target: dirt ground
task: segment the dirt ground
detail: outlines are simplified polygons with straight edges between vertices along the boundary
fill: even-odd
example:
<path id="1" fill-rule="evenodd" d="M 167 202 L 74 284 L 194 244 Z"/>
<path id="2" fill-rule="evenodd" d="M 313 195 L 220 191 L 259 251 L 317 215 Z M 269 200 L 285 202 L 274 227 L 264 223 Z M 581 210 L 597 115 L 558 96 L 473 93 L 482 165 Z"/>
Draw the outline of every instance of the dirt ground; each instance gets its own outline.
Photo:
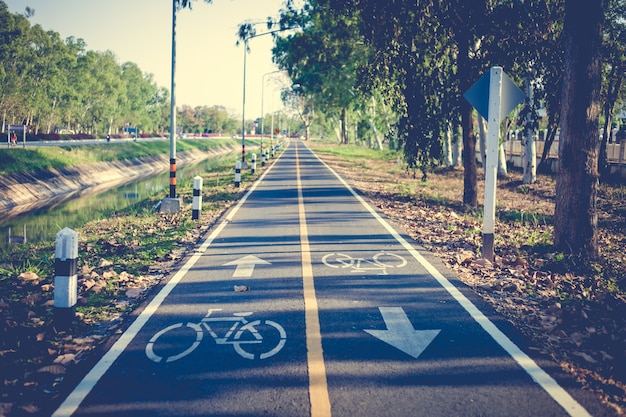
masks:
<path id="1" fill-rule="evenodd" d="M 481 259 L 482 223 L 479 213 L 462 205 L 463 169 L 449 169 L 430 174 L 426 183 L 422 182 L 420 173 L 416 176 L 402 168 L 402 163 L 371 161 L 348 162 L 332 155 L 320 153 L 321 157 L 357 190 L 422 246 L 436 255 L 470 287 L 530 339 L 531 349 L 556 361 L 567 372 L 574 376 L 585 388 L 594 392 L 620 415 L 626 414 L 626 247 L 625 186 L 602 187 L 599 200 L 599 231 L 603 254 L 597 264 L 582 268 L 573 259 L 554 252 L 550 244 L 552 237 L 552 217 L 554 210 L 555 179 L 541 175 L 536 184 L 523 185 L 521 172 L 510 172 L 506 178 L 499 178 L 497 193 L 497 215 L 495 244 L 496 258 L 494 263 Z M 310 147 L 327 146 L 314 144 Z M 481 191 L 479 201 L 484 199 Z"/>

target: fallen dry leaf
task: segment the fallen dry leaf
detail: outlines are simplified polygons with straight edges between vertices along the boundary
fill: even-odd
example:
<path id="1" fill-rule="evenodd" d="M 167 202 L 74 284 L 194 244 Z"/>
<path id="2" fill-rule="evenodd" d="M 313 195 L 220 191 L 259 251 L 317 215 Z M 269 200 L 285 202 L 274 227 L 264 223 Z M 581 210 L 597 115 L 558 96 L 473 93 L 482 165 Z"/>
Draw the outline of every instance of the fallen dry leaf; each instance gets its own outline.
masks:
<path id="1" fill-rule="evenodd" d="M 597 361 L 592 357 L 588 354 L 584 352 L 574 352 L 572 353 L 584 359 L 588 362 L 593 363 L 597 363 Z"/>
<path id="2" fill-rule="evenodd" d="M 11 413 L 13 407 L 13 403 L 0 403 L 0 417 L 4 417 L 8 416 L 9 413 Z"/>
<path id="3" fill-rule="evenodd" d="M 142 289 L 140 288 L 130 288 L 125 293 L 128 298 L 136 298 L 140 297 L 142 293 Z"/>
<path id="4" fill-rule="evenodd" d="M 18 278 L 19 278 L 23 281 L 32 281 L 37 280 L 40 278 L 36 273 L 32 272 L 24 272 L 20 274 Z"/>
<path id="5" fill-rule="evenodd" d="M 45 366 L 41 368 L 36 372 L 43 373 L 49 373 L 53 375 L 64 375 L 66 372 L 66 367 L 60 364 L 54 364 L 52 365 Z"/>
<path id="6" fill-rule="evenodd" d="M 117 273 L 113 270 L 106 270 L 108 271 L 104 271 L 102 275 L 104 279 L 109 279 L 117 276 Z"/>
<path id="7" fill-rule="evenodd" d="M 19 408 L 26 412 L 30 414 L 34 414 L 39 412 L 40 408 L 33 404 L 29 404 L 21 407 Z"/>
<path id="8" fill-rule="evenodd" d="M 68 353 L 59 356 L 52 362 L 56 364 L 66 365 L 74 363 L 76 363 L 76 355 L 72 353 Z"/>

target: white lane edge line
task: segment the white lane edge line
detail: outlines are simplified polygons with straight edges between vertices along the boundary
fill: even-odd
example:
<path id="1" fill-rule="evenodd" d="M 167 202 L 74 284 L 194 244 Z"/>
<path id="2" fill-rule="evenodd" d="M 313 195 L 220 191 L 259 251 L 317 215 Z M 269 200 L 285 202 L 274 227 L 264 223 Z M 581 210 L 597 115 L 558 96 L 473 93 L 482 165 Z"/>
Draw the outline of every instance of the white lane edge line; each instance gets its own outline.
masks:
<path id="1" fill-rule="evenodd" d="M 282 155 L 282 153 L 275 161 L 254 183 L 234 208 L 227 214 L 225 218 L 203 243 L 199 248 L 165 285 L 121 336 L 80 382 L 52 415 L 52 417 L 68 417 L 73 414 L 102 377 L 113 364 L 156 311 L 170 293 L 187 273 L 195 264 L 225 227 L 233 218 L 236 213 L 252 193 L 276 164 Z"/>
<path id="2" fill-rule="evenodd" d="M 359 195 L 353 189 L 338 173 L 322 160 L 310 148 L 309 150 L 350 192 L 378 221 L 439 283 L 473 318 L 518 364 L 545 391 L 572 417 L 591 417 L 587 410 L 583 407 L 544 370 L 512 341 L 446 278 L 398 233 Z"/>

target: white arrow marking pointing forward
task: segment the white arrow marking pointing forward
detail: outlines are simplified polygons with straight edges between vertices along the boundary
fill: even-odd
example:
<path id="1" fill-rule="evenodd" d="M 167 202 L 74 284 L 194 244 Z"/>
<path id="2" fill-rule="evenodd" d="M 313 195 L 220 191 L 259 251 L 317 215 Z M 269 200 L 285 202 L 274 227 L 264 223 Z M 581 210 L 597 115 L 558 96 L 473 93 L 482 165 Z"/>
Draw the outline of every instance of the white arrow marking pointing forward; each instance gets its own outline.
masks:
<path id="1" fill-rule="evenodd" d="M 233 275 L 233 278 L 246 277 L 251 277 L 254 270 L 256 264 L 271 264 L 253 255 L 248 255 L 237 260 L 224 264 L 226 266 L 236 265 L 237 267 Z"/>
<path id="2" fill-rule="evenodd" d="M 364 330 L 369 334 L 391 345 L 413 357 L 418 358 L 434 339 L 439 334 L 440 330 L 415 330 L 402 307 L 378 307 L 387 326 L 387 330 Z"/>

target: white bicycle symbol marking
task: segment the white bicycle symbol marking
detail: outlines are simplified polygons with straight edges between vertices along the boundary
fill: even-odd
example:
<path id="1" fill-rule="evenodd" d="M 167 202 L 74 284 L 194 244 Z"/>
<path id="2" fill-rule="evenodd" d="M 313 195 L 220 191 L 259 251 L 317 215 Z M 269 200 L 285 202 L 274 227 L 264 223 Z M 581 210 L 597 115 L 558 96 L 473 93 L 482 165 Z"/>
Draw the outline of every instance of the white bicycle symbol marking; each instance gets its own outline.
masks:
<path id="1" fill-rule="evenodd" d="M 286 340 L 286 333 L 283 327 L 274 321 L 262 319 L 250 322 L 244 318 L 254 314 L 250 312 L 234 313 L 232 317 L 210 317 L 212 313 L 222 309 L 210 309 L 205 317 L 198 323 L 176 323 L 161 330 L 154 334 L 146 346 L 145 351 L 147 357 L 158 364 L 163 361 L 167 363 L 175 361 L 188 355 L 196 349 L 202 340 L 205 330 L 215 340 L 216 344 L 230 344 L 239 355 L 247 359 L 266 359 L 276 354 L 284 347 Z M 184 327 L 183 325 L 195 331 L 195 339 L 188 348 L 179 353 L 168 356 L 161 356 L 155 353 L 155 345 L 160 337 L 170 331 Z M 278 332 L 278 340 L 276 344 L 272 343 L 269 348 L 262 345 L 264 339 L 257 327 L 263 326 L 262 332 L 269 336 L 266 331 Z M 209 323 L 219 323 L 233 323 L 229 329 L 222 338 L 212 329 Z M 245 349 L 251 345 L 261 345 L 256 350 L 262 351 L 253 353 Z M 268 337 L 274 342 L 275 335 Z"/>
<path id="2" fill-rule="evenodd" d="M 322 259 L 323 263 L 329 267 L 337 269 L 343 269 L 350 268 L 352 273 L 358 273 L 366 271 L 378 271 L 378 275 L 387 275 L 387 268 L 403 268 L 407 263 L 406 259 L 399 255 L 389 252 L 381 251 L 373 256 L 372 259 L 359 258 L 355 258 L 349 255 L 341 253 L 332 253 L 325 255 Z"/>

